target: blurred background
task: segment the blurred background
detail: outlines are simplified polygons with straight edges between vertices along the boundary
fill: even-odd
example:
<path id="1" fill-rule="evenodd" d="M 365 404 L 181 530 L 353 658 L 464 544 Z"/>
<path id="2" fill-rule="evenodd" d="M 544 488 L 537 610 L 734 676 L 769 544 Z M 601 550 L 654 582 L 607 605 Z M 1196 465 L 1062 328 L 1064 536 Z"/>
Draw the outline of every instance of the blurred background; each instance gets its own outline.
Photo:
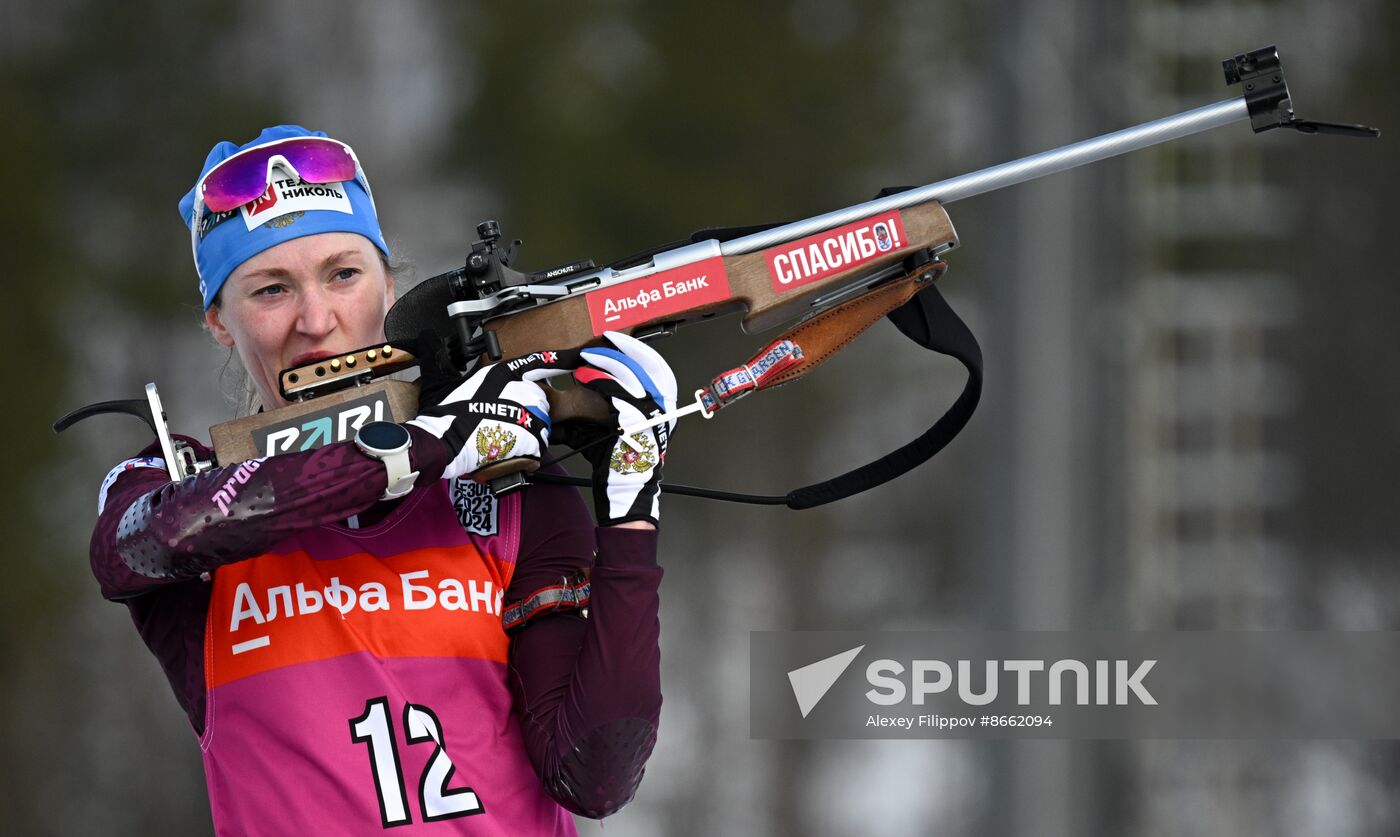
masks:
<path id="1" fill-rule="evenodd" d="M 755 629 L 1400 629 L 1400 496 L 1399 285 L 1394 281 L 1400 5 L 1373 0 L 1301 2 L 1031 0 L 519 3 L 6 0 L 0 8 L 0 234 L 10 285 L 1 313 L 10 384 L 5 403 L 3 583 L 0 587 L 0 832 L 16 834 L 203 834 L 211 829 L 197 742 L 123 607 L 101 601 L 86 562 L 98 484 L 110 466 L 148 442 L 138 422 L 113 416 L 55 438 L 48 423 L 88 401 L 139 396 L 143 382 L 157 380 L 175 430 L 195 435 L 230 417 L 228 355 L 203 333 L 187 235 L 174 209 L 215 140 L 247 141 L 266 125 L 294 121 L 354 144 L 374 184 L 386 233 L 423 277 L 460 265 L 477 221 L 497 217 L 531 269 L 589 256 L 603 262 L 706 226 L 788 220 L 859 202 L 883 186 L 929 182 L 1226 98 L 1220 59 L 1276 42 L 1302 118 L 1373 123 L 1391 132 L 1380 142 L 1252 133 L 1243 124 L 951 206 L 963 242 L 941 287 L 983 342 L 988 390 L 969 428 L 938 459 L 891 485 L 820 510 L 793 513 L 670 497 L 664 504 L 663 713 L 659 744 L 636 801 L 590 835 L 1400 834 L 1400 745 L 1378 741 L 776 742 L 748 738 L 748 634 Z M 667 472 L 676 481 L 778 493 L 863 463 L 924 430 L 962 388 L 963 371 L 880 325 L 817 374 L 705 422 L 683 422 Z M 737 363 L 774 335 L 742 336 L 729 319 L 661 342 L 685 388 Z"/>

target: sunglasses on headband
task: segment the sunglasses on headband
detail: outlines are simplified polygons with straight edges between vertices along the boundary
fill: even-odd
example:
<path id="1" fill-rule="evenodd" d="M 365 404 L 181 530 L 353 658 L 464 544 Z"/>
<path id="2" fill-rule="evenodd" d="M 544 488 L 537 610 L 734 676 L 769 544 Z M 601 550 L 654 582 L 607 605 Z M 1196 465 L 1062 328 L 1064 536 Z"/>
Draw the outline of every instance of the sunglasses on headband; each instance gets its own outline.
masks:
<path id="1" fill-rule="evenodd" d="M 373 207 L 374 200 L 369 184 L 352 149 L 344 143 L 326 137 L 293 137 L 242 150 L 217 164 L 201 177 L 196 186 L 191 232 L 191 246 L 196 255 L 198 242 L 206 231 L 201 229 L 206 212 L 225 213 L 256 200 L 265 193 L 271 181 L 273 167 L 285 168 L 305 182 L 319 184 L 357 180 L 363 185 Z"/>

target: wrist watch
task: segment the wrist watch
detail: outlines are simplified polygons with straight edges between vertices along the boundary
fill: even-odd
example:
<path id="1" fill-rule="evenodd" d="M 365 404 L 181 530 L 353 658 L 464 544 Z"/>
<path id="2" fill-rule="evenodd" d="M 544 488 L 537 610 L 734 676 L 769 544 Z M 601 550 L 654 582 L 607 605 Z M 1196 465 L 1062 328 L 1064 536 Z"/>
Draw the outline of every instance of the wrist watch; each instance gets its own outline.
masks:
<path id="1" fill-rule="evenodd" d="M 390 500 L 402 497 L 410 492 L 419 473 L 412 470 L 408 452 L 411 445 L 411 437 L 407 429 L 399 424 L 383 421 L 367 422 L 358 429 L 354 441 L 361 452 L 384 463 L 387 470 L 388 481 L 386 490 L 380 500 Z"/>

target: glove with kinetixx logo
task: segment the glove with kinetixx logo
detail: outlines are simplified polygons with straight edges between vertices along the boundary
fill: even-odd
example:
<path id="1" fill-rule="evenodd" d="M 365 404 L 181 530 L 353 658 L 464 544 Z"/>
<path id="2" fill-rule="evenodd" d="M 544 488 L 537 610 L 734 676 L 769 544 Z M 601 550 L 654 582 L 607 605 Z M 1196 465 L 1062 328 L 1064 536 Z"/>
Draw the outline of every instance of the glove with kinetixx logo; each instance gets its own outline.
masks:
<path id="1" fill-rule="evenodd" d="M 445 395 L 439 403 L 420 407 L 420 414 L 409 422 L 431 433 L 443 441 L 452 458 L 442 476 L 451 479 L 472 473 L 487 465 L 507 459 L 521 457 L 539 460 L 549 443 L 550 422 L 546 394 L 537 382 L 558 375 L 567 375 L 583 362 L 577 351 L 542 351 L 517 359 L 481 367 Z"/>
<path id="2" fill-rule="evenodd" d="M 578 448 L 593 466 L 593 491 L 596 515 L 600 526 L 642 520 L 656 524 L 659 519 L 659 500 L 662 465 L 675 420 L 632 433 L 630 446 L 614 428 L 610 433 L 585 435 L 588 429 L 569 427 L 568 437 L 555 440 Z M 676 408 L 677 385 L 674 374 L 658 352 L 635 338 L 614 331 L 603 335 L 615 346 L 579 350 L 583 364 L 572 374 L 579 383 L 607 398 L 616 427 L 629 427 Z"/>

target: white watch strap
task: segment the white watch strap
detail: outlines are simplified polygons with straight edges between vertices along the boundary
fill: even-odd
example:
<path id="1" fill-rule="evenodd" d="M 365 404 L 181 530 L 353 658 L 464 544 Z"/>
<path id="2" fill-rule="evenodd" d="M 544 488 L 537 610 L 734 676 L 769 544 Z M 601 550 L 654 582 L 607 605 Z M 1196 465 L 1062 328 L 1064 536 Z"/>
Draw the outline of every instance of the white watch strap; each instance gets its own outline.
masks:
<path id="1" fill-rule="evenodd" d="M 409 493 L 413 488 L 419 472 L 410 470 L 411 466 L 409 453 L 406 449 L 389 455 L 382 458 L 387 470 L 388 483 L 385 493 L 381 496 L 381 500 L 397 499 Z"/>

